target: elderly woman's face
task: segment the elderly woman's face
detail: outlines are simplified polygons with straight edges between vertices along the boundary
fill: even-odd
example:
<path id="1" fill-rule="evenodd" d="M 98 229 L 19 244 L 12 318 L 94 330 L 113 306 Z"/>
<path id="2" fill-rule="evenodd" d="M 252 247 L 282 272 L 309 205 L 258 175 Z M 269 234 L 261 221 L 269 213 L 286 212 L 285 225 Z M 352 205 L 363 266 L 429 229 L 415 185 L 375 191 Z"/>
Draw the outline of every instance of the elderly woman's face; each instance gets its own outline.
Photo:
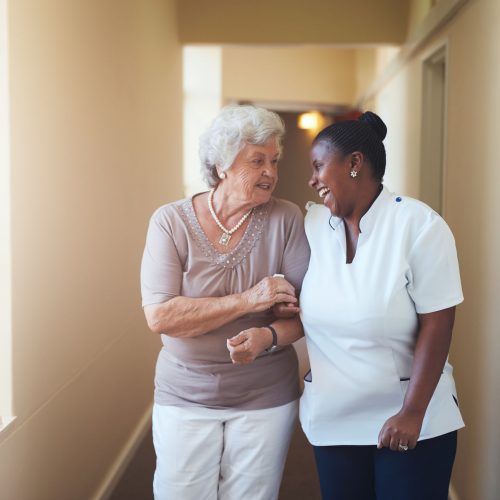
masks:
<path id="1" fill-rule="evenodd" d="M 278 178 L 278 168 L 279 150 L 275 139 L 273 138 L 264 145 L 257 145 L 247 144 L 238 154 L 230 168 L 226 171 L 227 175 L 226 186 L 244 202 L 255 206 L 268 202 L 276 186 Z"/>
<path id="2" fill-rule="evenodd" d="M 349 214 L 353 207 L 355 194 L 352 189 L 355 184 L 350 176 L 351 164 L 351 159 L 349 155 L 344 156 L 328 143 L 323 140 L 313 145 L 311 152 L 312 175 L 308 185 L 319 193 L 319 195 L 323 200 L 324 205 L 328 207 L 333 215 L 340 217 L 344 217 Z"/>

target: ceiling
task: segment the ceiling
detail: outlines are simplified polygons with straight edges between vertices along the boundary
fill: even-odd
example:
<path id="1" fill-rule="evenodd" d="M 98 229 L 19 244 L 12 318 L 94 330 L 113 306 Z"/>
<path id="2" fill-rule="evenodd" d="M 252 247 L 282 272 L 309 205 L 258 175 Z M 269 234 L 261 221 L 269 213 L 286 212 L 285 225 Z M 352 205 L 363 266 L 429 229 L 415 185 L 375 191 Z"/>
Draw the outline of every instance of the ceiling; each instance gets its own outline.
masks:
<path id="1" fill-rule="evenodd" d="M 351 46 L 383 44 L 400 45 L 405 41 L 407 34 L 411 0 L 244 0 L 177 0 L 178 34 L 181 43 L 188 44 L 332 44 L 344 46 Z"/>

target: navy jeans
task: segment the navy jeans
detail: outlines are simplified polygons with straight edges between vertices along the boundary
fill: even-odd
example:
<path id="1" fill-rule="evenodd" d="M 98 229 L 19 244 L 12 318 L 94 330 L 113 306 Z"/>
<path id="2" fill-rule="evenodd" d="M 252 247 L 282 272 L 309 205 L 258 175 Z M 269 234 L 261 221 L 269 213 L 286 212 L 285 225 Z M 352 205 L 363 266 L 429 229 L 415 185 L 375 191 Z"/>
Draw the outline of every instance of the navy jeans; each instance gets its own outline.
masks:
<path id="1" fill-rule="evenodd" d="M 379 449 L 375 446 L 314 446 L 314 450 L 323 500 L 447 500 L 449 484 L 457 446 L 457 432 L 455 431 L 435 438 L 419 441 L 415 449 L 404 452 L 392 451 L 387 448 Z"/>

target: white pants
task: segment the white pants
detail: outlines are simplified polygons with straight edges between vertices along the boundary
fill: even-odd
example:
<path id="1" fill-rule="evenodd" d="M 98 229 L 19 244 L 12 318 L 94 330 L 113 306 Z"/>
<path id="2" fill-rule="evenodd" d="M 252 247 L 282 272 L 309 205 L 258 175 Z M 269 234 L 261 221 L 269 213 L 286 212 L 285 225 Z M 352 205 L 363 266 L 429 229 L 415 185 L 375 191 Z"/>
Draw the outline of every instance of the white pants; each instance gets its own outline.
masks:
<path id="1" fill-rule="evenodd" d="M 278 496 L 285 461 L 297 415 L 298 400 L 279 407 L 260 410 L 243 410 L 231 409 L 221 410 L 198 407 L 180 407 L 153 405 L 153 439 L 157 457 L 157 463 L 153 486 L 155 500 L 275 500 Z"/>

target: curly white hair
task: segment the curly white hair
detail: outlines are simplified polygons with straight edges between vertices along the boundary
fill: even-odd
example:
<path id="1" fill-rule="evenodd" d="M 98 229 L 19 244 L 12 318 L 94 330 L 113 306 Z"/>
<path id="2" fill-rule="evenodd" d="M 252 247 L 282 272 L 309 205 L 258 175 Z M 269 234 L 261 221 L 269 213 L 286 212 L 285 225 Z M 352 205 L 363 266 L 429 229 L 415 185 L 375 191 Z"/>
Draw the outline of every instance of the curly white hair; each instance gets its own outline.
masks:
<path id="1" fill-rule="evenodd" d="M 271 139 L 276 139 L 280 154 L 282 150 L 281 142 L 285 132 L 283 121 L 277 114 L 266 109 L 250 105 L 230 105 L 223 108 L 206 131 L 200 138 L 199 154 L 201 162 L 201 168 L 202 176 L 210 188 L 216 187 L 220 181 L 217 170 L 224 171 L 230 168 L 239 152 L 243 149 L 246 144 L 264 145 Z"/>

